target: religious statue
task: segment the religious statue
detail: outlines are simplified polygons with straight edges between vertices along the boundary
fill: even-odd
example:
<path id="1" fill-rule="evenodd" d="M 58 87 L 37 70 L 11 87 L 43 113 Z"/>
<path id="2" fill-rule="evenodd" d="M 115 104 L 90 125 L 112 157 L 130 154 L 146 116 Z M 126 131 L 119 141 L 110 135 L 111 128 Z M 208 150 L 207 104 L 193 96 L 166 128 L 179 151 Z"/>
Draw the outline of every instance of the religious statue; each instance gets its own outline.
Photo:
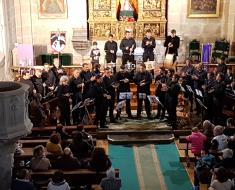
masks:
<path id="1" fill-rule="evenodd" d="M 130 0 L 124 0 L 122 4 L 121 3 L 120 18 L 123 21 L 133 22 L 135 20 L 134 17 L 134 9 L 129 1 Z"/>

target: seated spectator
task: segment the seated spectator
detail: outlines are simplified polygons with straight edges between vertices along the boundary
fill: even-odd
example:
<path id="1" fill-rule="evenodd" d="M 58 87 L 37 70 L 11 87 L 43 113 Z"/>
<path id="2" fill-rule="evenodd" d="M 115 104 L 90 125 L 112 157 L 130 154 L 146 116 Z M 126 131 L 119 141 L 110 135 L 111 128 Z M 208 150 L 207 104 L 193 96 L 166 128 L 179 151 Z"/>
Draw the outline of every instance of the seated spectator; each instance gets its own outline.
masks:
<path id="1" fill-rule="evenodd" d="M 70 136 L 65 130 L 64 126 L 62 124 L 58 124 L 56 127 L 56 134 L 57 132 L 60 136 L 61 137 L 61 141 L 62 141 L 66 140 L 70 138 Z"/>
<path id="2" fill-rule="evenodd" d="M 231 150 L 235 150 L 235 135 L 231 136 L 228 140 L 228 148 L 233 149 Z M 235 157 L 235 154 L 232 156 Z"/>
<path id="3" fill-rule="evenodd" d="M 30 174 L 28 170 L 26 169 L 21 169 L 17 174 L 17 178 L 12 181 L 11 190 L 36 190 L 35 186 L 33 184 L 30 180 Z"/>
<path id="4" fill-rule="evenodd" d="M 207 138 L 205 142 L 204 143 L 204 147 L 208 149 L 209 149 L 209 148 L 211 145 L 211 141 L 214 136 L 213 131 L 214 127 L 215 127 L 209 120 L 205 120 L 203 123 L 203 133 Z"/>
<path id="5" fill-rule="evenodd" d="M 109 168 L 111 167 L 111 162 L 110 160 L 106 154 L 104 148 L 98 147 L 96 147 L 93 152 L 91 158 L 88 162 L 88 167 L 93 170 L 97 172 L 100 172 L 105 171 Z"/>
<path id="6" fill-rule="evenodd" d="M 61 141 L 60 136 L 59 134 L 52 134 L 48 142 L 47 141 L 46 147 L 47 151 L 57 156 L 58 155 L 62 155 L 63 153 L 62 148 L 60 142 Z"/>
<path id="7" fill-rule="evenodd" d="M 233 150 L 232 150 L 228 148 L 224 149 L 222 152 L 222 156 L 220 157 L 220 161 L 216 167 L 220 167 L 220 166 L 225 168 L 227 169 L 231 168 L 235 168 L 235 160 L 233 158 Z"/>
<path id="8" fill-rule="evenodd" d="M 82 133 L 78 132 L 77 132 L 73 135 L 73 138 L 72 142 L 69 146 L 69 147 L 71 150 L 74 156 L 78 158 L 80 160 L 82 160 L 90 157 L 91 155 L 91 151 L 92 151 L 88 143 L 84 140 L 83 139 Z"/>
<path id="9" fill-rule="evenodd" d="M 202 153 L 201 158 L 200 158 L 195 162 L 194 175 L 194 190 L 199 190 L 200 188 L 199 189 L 200 182 L 205 184 L 209 184 L 211 180 L 211 174 L 210 170 L 214 167 L 215 163 L 216 163 L 215 158 L 212 154 L 211 155 L 207 149 L 204 150 L 206 151 L 202 151 Z"/>
<path id="10" fill-rule="evenodd" d="M 233 182 L 228 178 L 226 171 L 226 169 L 222 167 L 218 168 L 214 169 L 214 170 L 211 183 L 209 189 L 207 190 L 231 190 L 233 186 Z"/>
<path id="11" fill-rule="evenodd" d="M 71 148 L 65 148 L 64 151 L 63 155 L 56 160 L 55 164 L 55 168 L 67 170 L 79 168 L 81 167 L 81 164 L 76 157 L 74 157 L 70 149 Z"/>
<path id="12" fill-rule="evenodd" d="M 102 189 L 103 190 L 120 190 L 121 186 L 121 179 L 115 177 L 115 169 L 111 167 L 112 168 L 109 168 L 106 172 L 106 176 L 108 177 L 103 178 L 101 181 L 100 185 Z"/>
<path id="13" fill-rule="evenodd" d="M 192 145 L 192 150 L 190 151 L 196 155 L 200 155 L 204 145 L 204 141 L 206 140 L 206 136 L 200 132 L 198 128 L 197 127 L 193 127 L 192 130 L 192 134 L 186 137 L 186 139 L 189 143 L 190 141 Z"/>
<path id="14" fill-rule="evenodd" d="M 41 145 L 36 146 L 33 150 L 33 158 L 31 160 L 31 169 L 34 171 L 44 171 L 48 170 L 51 166 L 50 162 L 48 158 L 46 158 L 45 153 L 45 148 Z"/>
<path id="15" fill-rule="evenodd" d="M 77 127 L 77 131 L 81 133 L 82 135 L 83 140 L 86 142 L 87 142 L 87 143 L 90 148 L 91 152 L 94 150 L 94 145 L 92 135 L 91 135 L 85 131 L 84 126 L 82 125 L 78 125 Z"/>
<path id="16" fill-rule="evenodd" d="M 69 185 L 64 178 L 64 175 L 62 171 L 56 171 L 53 176 L 51 181 L 50 181 L 48 185 L 47 190 L 70 190 L 70 186 Z"/>
<path id="17" fill-rule="evenodd" d="M 229 137 L 234 135 L 235 133 L 235 119 L 231 118 L 228 118 L 227 120 L 225 129 L 223 130 L 223 134 Z"/>
<path id="18" fill-rule="evenodd" d="M 223 134 L 223 127 L 219 125 L 217 125 L 214 129 L 214 135 L 215 137 L 213 139 L 217 140 L 219 145 L 218 146 L 218 151 L 222 151 L 223 149 L 227 148 L 228 144 L 228 140 L 227 142 L 228 138 Z"/>

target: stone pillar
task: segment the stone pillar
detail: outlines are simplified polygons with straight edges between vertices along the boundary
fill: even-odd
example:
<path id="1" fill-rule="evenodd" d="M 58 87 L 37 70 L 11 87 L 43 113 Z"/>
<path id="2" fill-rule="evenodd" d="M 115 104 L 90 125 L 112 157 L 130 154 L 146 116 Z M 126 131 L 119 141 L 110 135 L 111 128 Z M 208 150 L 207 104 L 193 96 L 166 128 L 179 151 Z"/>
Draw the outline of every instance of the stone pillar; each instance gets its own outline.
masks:
<path id="1" fill-rule="evenodd" d="M 13 155 L 15 147 L 15 142 L 22 137 L 29 133 L 32 127 L 32 124 L 28 117 L 28 90 L 29 86 L 28 85 L 16 82 L 0 82 L 0 123 L 1 121 L 0 130 L 0 173 L 1 189 L 5 190 L 10 189 L 11 179 L 11 172 L 13 164 Z"/>

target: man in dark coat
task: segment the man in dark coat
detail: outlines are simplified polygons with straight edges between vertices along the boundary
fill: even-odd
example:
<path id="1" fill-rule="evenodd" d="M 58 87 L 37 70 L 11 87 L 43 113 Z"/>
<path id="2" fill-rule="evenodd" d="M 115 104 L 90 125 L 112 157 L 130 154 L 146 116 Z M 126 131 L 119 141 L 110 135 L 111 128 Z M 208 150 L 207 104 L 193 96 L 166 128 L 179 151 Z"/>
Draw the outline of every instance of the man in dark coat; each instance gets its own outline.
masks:
<path id="1" fill-rule="evenodd" d="M 170 53 L 168 54 L 172 54 L 174 55 L 173 58 L 173 64 L 176 60 L 177 55 L 178 57 L 178 49 L 180 45 L 180 39 L 177 35 L 176 37 L 176 30 L 172 29 L 174 30 L 171 30 L 171 35 L 166 37 L 166 39 L 164 43 L 164 47 L 166 47 L 166 51 L 165 54 Z"/>

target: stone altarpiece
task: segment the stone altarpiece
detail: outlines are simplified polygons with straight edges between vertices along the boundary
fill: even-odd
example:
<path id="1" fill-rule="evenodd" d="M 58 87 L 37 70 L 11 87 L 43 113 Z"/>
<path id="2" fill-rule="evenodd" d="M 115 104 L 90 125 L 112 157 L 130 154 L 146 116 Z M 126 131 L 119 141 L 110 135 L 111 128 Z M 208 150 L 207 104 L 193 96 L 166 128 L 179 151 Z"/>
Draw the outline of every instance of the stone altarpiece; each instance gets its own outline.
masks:
<path id="1" fill-rule="evenodd" d="M 150 28 L 153 32 L 155 39 L 161 39 L 165 38 L 166 26 L 166 6 L 167 0 L 130 0 L 131 3 L 134 4 L 137 17 L 134 21 L 123 21 L 118 19 L 118 10 L 120 10 L 120 4 L 123 0 L 89 0 L 89 17 L 88 21 L 89 25 L 89 35 L 90 39 L 102 40 L 106 38 L 108 33 L 113 33 L 116 39 L 123 39 L 124 35 L 126 29 L 132 29 L 134 37 L 137 39 L 142 39 L 144 35 L 146 30 Z"/>

